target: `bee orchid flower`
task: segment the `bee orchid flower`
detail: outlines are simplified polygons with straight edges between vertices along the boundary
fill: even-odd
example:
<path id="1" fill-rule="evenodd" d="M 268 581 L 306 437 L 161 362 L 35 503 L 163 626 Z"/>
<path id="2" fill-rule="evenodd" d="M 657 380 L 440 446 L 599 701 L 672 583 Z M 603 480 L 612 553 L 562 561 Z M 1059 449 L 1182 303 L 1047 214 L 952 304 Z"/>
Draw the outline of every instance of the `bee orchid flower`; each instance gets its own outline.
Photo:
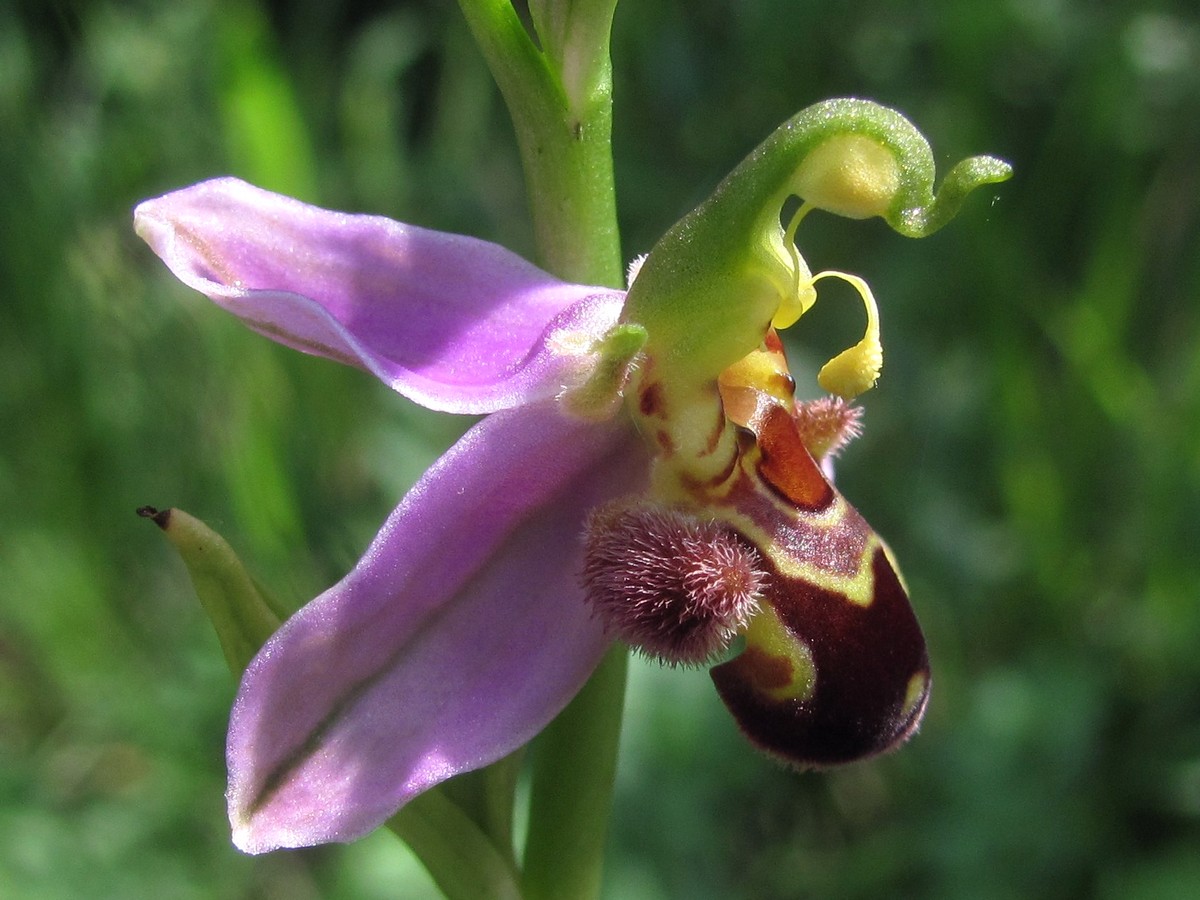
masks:
<path id="1" fill-rule="evenodd" d="M 872 385 L 882 360 L 875 301 L 862 279 L 834 272 L 812 274 L 792 243 L 797 223 L 814 208 L 856 218 L 881 216 L 900 232 L 918 237 L 942 225 L 974 186 L 1008 177 L 1005 164 L 981 156 L 958 164 L 934 197 L 932 156 L 922 136 L 898 114 L 864 101 L 842 100 L 811 107 L 783 126 L 650 252 L 628 292 L 562 282 L 497 245 L 366 216 L 326 211 L 223 177 L 143 202 L 134 213 L 137 231 L 180 279 L 274 341 L 364 369 L 415 402 L 447 413 L 488 413 L 409 490 L 353 571 L 286 621 L 247 667 L 233 708 L 227 746 L 230 815 L 237 845 L 248 852 L 355 839 L 377 826 L 417 794 L 458 773 L 486 766 L 527 743 L 568 703 L 616 638 L 671 664 L 711 664 L 718 691 L 752 742 L 794 765 L 828 765 L 879 753 L 899 743 L 917 726 L 929 691 L 928 663 L 921 633 L 889 551 L 818 467 L 858 425 L 840 399 L 799 405 L 776 329 L 790 326 L 812 306 L 822 277 L 847 279 L 863 298 L 868 320 L 865 338 L 821 370 L 820 382 L 831 394 L 849 398 Z M 802 202 L 785 229 L 780 215 L 792 195 Z M 727 659 L 734 638 L 745 639 L 740 654 Z"/>

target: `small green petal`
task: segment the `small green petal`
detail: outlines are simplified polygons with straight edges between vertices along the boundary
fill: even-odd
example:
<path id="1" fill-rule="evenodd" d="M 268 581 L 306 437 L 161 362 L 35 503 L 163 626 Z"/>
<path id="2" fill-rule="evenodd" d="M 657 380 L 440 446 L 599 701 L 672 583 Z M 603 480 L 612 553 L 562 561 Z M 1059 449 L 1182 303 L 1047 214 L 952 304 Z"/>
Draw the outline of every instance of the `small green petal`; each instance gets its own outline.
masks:
<path id="1" fill-rule="evenodd" d="M 591 371 L 583 383 L 566 391 L 561 398 L 563 410 L 584 420 L 601 421 L 611 418 L 619 408 L 622 396 L 634 367 L 648 337 L 645 329 L 638 325 L 623 323 L 615 326 L 586 351 L 591 358 Z"/>

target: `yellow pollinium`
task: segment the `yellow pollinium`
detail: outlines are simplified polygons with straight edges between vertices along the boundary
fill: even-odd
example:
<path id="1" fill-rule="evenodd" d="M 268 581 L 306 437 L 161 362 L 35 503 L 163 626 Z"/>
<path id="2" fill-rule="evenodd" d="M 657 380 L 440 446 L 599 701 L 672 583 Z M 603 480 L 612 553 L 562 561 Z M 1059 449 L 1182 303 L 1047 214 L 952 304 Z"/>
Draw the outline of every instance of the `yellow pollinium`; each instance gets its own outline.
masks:
<path id="1" fill-rule="evenodd" d="M 818 374 L 818 384 L 826 391 L 847 400 L 852 399 L 875 385 L 882 368 L 882 350 L 877 303 L 869 286 L 862 277 L 833 270 L 823 271 L 814 276 L 795 245 L 795 236 L 798 226 L 811 210 L 823 205 L 807 200 L 795 212 L 783 236 L 783 252 L 792 270 L 793 282 L 791 293 L 783 297 L 771 323 L 778 331 L 790 327 L 815 304 L 817 297 L 816 282 L 824 278 L 833 277 L 847 282 L 859 293 L 867 313 L 867 324 L 863 339 L 828 362 Z M 879 147 L 869 139 L 853 136 L 844 140 L 863 140 L 872 146 Z M 815 155 L 831 144 L 841 144 L 839 139 L 822 146 Z M 869 206 L 864 199 L 864 211 Z"/>
<path id="2" fill-rule="evenodd" d="M 799 167 L 792 183 L 795 193 L 813 206 L 853 219 L 863 219 L 887 214 L 901 185 L 901 171 L 895 153 L 875 139 L 863 134 L 843 134 L 828 139 L 807 155 Z"/>
<path id="3" fill-rule="evenodd" d="M 791 294 L 783 297 L 771 323 L 774 328 L 781 330 L 788 328 L 813 306 L 817 298 L 811 271 L 795 245 L 795 236 L 800 223 L 814 207 L 808 203 L 802 203 L 793 215 L 782 237 L 782 250 L 777 251 L 780 256 L 791 269 L 793 274 L 793 284 Z"/>

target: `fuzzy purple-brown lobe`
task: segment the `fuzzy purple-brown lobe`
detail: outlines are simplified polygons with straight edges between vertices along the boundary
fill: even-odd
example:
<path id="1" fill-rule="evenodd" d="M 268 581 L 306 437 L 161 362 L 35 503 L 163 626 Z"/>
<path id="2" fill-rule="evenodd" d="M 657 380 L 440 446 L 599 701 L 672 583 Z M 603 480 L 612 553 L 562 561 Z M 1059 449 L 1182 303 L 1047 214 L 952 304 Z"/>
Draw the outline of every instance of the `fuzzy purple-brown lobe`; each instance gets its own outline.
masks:
<path id="1" fill-rule="evenodd" d="M 830 396 L 815 400 L 797 403 L 795 409 L 795 420 L 803 442 L 814 458 L 820 459 L 827 456 L 835 456 L 848 443 L 862 434 L 862 409 L 839 397 Z"/>
<path id="2" fill-rule="evenodd" d="M 619 503 L 595 509 L 587 524 L 583 579 L 586 599 L 612 635 L 667 663 L 702 663 L 724 648 L 755 608 L 763 577 L 756 553 L 733 530 L 717 522 L 700 519 L 676 509 L 648 504 L 627 505 Z"/>

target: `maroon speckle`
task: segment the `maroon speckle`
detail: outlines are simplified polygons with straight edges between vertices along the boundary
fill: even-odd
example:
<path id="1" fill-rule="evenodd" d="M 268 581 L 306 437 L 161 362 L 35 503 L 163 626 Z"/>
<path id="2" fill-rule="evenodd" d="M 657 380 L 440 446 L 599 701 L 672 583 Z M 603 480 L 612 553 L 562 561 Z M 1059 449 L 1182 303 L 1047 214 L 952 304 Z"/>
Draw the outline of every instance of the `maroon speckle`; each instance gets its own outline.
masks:
<path id="1" fill-rule="evenodd" d="M 651 382 L 641 392 L 639 399 L 639 409 L 642 415 L 648 417 L 662 415 L 662 392 L 661 385 L 657 382 Z"/>

